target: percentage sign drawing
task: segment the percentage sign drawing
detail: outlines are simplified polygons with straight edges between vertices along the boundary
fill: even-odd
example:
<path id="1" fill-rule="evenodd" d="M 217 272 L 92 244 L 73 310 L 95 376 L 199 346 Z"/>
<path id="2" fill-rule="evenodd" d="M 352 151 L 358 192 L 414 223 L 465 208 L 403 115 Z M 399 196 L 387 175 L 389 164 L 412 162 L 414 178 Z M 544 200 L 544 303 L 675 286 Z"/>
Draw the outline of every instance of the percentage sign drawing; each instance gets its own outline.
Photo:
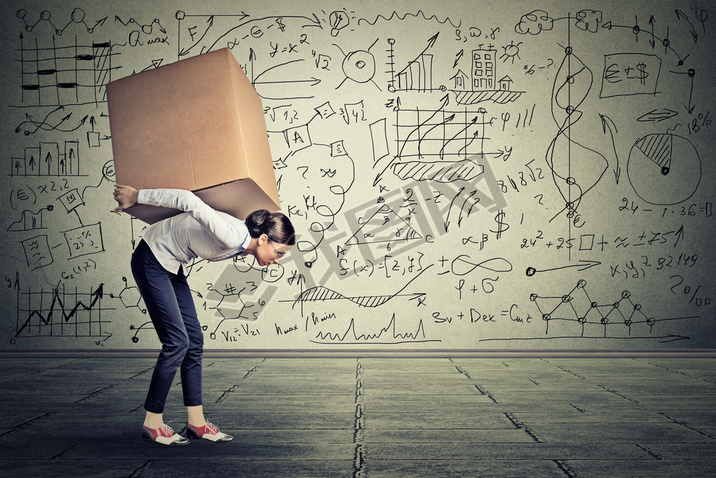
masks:
<path id="1" fill-rule="evenodd" d="M 708 297 L 705 298 L 698 294 L 698 293 L 702 286 L 700 284 L 694 291 L 689 300 L 688 304 L 694 304 L 698 307 L 711 305 L 711 299 Z M 684 289 L 684 294 L 689 295 L 691 292 L 691 287 L 687 285 Z"/>
<path id="2" fill-rule="evenodd" d="M 707 112 L 705 115 L 701 114 L 699 114 L 699 119 L 701 119 L 701 126 L 708 128 L 710 126 L 711 122 L 712 121 L 708 119 L 708 116 L 710 112 Z"/>
<path id="3" fill-rule="evenodd" d="M 707 114 L 699 113 L 689 124 L 689 128 L 691 133 L 698 133 L 702 128 L 706 128 L 710 127 L 711 121 L 708 117 L 710 112 L 705 113 Z"/>

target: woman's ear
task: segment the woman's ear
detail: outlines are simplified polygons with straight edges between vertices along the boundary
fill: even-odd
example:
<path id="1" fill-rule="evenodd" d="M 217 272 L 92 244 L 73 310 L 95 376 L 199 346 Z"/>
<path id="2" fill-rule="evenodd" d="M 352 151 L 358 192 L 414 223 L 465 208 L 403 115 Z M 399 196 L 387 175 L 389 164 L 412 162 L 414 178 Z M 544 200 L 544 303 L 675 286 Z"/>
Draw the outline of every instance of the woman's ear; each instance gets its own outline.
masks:
<path id="1" fill-rule="evenodd" d="M 259 236 L 259 241 L 258 239 L 259 245 L 262 245 L 268 242 L 268 238 L 267 234 L 264 233 Z"/>

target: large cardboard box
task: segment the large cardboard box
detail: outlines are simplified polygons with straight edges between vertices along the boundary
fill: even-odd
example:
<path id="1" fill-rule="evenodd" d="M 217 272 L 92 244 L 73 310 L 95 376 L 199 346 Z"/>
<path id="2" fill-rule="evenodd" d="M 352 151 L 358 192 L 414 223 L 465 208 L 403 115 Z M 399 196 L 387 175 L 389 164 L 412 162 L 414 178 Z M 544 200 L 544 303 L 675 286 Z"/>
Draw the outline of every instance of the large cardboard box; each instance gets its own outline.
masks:
<path id="1" fill-rule="evenodd" d="M 243 219 L 256 209 L 280 210 L 280 203 L 261 100 L 229 49 L 224 48 L 117 80 L 106 85 L 116 178 L 116 182 L 140 189 L 155 188 L 177 188 L 191 190 L 212 207 Z M 180 212 L 176 210 L 138 204 L 126 211 L 149 224 Z"/>

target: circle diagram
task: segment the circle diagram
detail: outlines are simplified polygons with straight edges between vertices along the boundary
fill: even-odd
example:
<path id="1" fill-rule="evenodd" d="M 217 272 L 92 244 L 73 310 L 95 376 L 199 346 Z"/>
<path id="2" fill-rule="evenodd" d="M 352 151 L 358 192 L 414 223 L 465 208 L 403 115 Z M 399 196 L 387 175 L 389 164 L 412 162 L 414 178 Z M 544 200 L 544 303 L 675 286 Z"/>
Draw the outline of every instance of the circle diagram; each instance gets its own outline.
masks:
<path id="1" fill-rule="evenodd" d="M 680 136 L 671 134 L 650 134 L 637 140 L 630 151 L 627 167 L 627 174 L 631 185 L 638 196 L 647 203 L 657 205 L 674 205 L 689 199 L 695 192 L 701 180 L 701 162 L 698 153 L 690 141 Z"/>

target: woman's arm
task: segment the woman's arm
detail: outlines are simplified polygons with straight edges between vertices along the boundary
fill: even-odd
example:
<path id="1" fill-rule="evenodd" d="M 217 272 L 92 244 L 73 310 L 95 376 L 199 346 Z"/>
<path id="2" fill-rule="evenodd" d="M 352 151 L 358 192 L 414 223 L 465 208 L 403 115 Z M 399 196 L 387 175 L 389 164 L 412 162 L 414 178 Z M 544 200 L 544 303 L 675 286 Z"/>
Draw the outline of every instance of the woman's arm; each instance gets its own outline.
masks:
<path id="1" fill-rule="evenodd" d="M 115 189 L 115 198 L 120 205 L 114 211 L 121 211 L 137 203 L 177 209 L 188 213 L 197 220 L 206 231 L 218 242 L 227 248 L 233 248 L 241 246 L 246 239 L 247 231 L 241 231 L 227 222 L 225 218 L 218 213 L 190 191 L 179 189 L 146 189 L 138 190 L 132 187 L 116 184 Z"/>

